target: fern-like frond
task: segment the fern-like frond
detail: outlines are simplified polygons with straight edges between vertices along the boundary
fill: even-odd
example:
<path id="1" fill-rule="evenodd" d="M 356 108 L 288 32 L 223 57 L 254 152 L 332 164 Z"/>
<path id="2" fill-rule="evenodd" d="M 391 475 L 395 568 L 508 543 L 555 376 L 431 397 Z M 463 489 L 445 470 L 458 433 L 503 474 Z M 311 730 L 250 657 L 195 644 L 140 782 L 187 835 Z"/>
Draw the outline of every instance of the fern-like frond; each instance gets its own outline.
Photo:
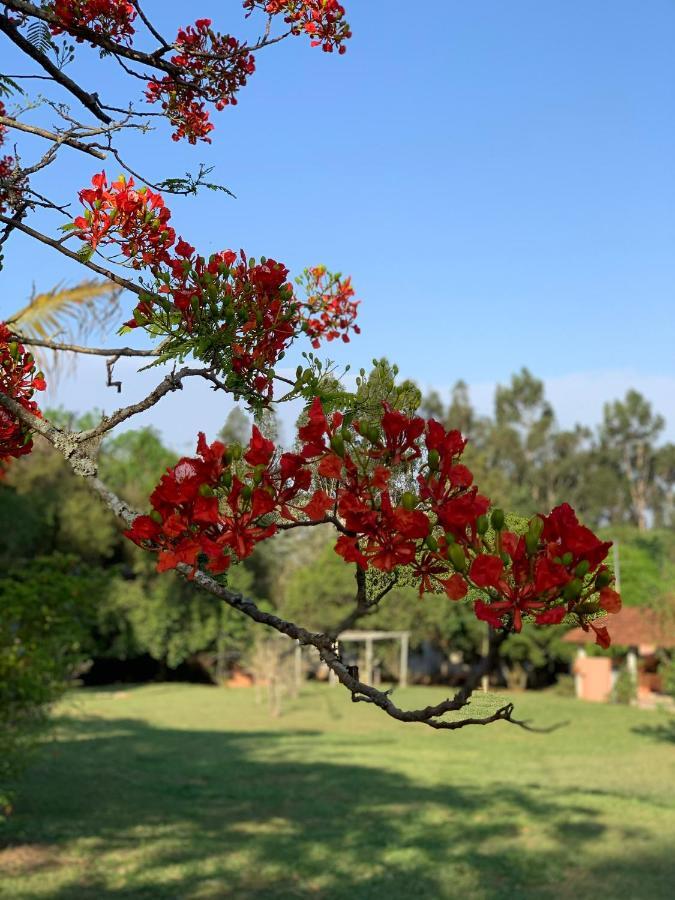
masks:
<path id="1" fill-rule="evenodd" d="M 49 27 L 43 21 L 32 21 L 29 26 L 26 33 L 27 38 L 30 43 L 43 54 L 47 54 L 53 45 Z"/>

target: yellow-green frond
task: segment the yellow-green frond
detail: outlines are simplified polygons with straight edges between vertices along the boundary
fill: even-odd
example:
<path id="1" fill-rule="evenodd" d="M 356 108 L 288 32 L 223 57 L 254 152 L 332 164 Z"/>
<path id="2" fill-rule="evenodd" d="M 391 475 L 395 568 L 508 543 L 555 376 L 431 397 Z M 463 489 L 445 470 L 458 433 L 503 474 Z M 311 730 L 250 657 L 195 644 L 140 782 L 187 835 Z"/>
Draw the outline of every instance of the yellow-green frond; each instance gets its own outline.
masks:
<path id="1" fill-rule="evenodd" d="M 8 320 L 14 324 L 22 334 L 46 340 L 53 339 L 71 339 L 73 335 L 86 333 L 105 326 L 118 310 L 118 299 L 121 289 L 112 282 L 105 280 L 87 280 L 69 288 L 58 285 L 50 291 L 33 294 L 27 305 Z"/>

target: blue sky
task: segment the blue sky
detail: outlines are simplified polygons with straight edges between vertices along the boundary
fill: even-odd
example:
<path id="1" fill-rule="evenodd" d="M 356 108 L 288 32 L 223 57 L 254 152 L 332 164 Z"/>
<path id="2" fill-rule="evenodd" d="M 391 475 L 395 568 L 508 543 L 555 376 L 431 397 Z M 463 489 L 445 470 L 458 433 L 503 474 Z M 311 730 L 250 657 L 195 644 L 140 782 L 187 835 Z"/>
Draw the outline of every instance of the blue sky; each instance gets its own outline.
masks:
<path id="1" fill-rule="evenodd" d="M 545 381 L 562 423 L 598 421 L 603 403 L 633 386 L 643 391 L 669 420 L 669 436 L 675 439 L 675 54 L 675 5 L 669 0 L 547 0 L 406 3 L 401 0 L 345 0 L 354 34 L 345 57 L 328 57 L 299 38 L 265 50 L 238 106 L 216 115 L 213 146 L 176 146 L 163 135 L 129 139 L 125 148 L 132 163 L 162 177 L 205 162 L 216 167 L 212 177 L 234 190 L 236 201 L 215 194 L 172 204 L 177 229 L 206 253 L 231 246 L 283 260 L 294 272 L 318 261 L 352 274 L 361 301 L 361 338 L 329 355 L 357 367 L 384 353 L 399 364 L 402 374 L 444 392 L 460 376 L 471 384 L 476 404 L 487 411 L 493 387 L 524 365 Z M 5 271 L 0 274 L 0 316 L 18 306 L 34 282 L 39 289 L 78 275 L 76 267 L 19 239 L 7 247 Z M 229 405 L 195 389 L 153 418 L 176 446 L 189 447 L 199 426 L 213 434 Z M 59 384 L 65 405 L 81 410 L 94 403 L 109 409 L 119 402 L 103 387 L 102 366 L 89 363 Z M 110 64 L 102 71 L 84 47 L 79 71 L 92 87 L 120 102 L 122 84 Z M 209 15 L 224 32 L 248 33 L 237 4 L 199 0 L 194 14 Z M 59 196 L 70 200 L 89 172 L 89 160 L 71 152 L 59 168 Z M 185 21 L 182 2 L 149 3 L 168 34 Z M 134 397 L 130 372 L 122 399 Z"/>

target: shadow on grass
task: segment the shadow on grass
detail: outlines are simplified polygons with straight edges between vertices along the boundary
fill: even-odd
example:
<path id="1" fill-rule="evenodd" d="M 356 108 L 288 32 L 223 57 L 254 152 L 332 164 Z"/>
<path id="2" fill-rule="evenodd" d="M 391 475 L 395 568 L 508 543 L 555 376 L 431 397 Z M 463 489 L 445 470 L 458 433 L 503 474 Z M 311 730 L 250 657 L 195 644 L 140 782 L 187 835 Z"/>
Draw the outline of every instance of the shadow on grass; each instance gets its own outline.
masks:
<path id="1" fill-rule="evenodd" d="M 339 900 L 402 898 L 564 896 L 554 888 L 567 871 L 573 871 L 587 843 L 597 840 L 605 829 L 597 810 L 576 804 L 544 786 L 519 787 L 504 783 L 486 789 L 459 785 L 425 787 L 396 772 L 333 761 L 304 761 L 308 741 L 322 737 L 310 731 L 209 732 L 155 728 L 137 720 L 65 719 L 60 723 L 61 739 L 50 746 L 25 787 L 19 811 L 6 827 L 5 843 L 8 848 L 36 849 L 35 863 L 24 866 L 23 877 L 43 878 L 45 870 L 72 865 L 67 881 L 19 894 L 57 900 L 218 900 L 222 898 L 279 898 L 312 897 Z M 634 884 L 647 877 L 633 860 L 631 872 Z M 591 885 L 596 890 L 607 880 L 604 870 Z M 672 861 L 668 873 L 661 871 L 669 884 L 675 876 Z M 656 890 L 649 897 L 667 897 Z"/>
<path id="2" fill-rule="evenodd" d="M 671 743 L 675 743 L 675 716 L 673 716 L 665 724 L 638 726 L 631 729 L 633 733 L 661 742 Z"/>

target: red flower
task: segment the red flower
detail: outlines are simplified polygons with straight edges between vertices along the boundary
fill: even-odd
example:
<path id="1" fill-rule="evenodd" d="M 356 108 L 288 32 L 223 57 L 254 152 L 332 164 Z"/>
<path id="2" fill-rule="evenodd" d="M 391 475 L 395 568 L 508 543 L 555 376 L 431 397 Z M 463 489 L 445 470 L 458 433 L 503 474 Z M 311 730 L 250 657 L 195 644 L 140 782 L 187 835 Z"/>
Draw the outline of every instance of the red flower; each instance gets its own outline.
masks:
<path id="1" fill-rule="evenodd" d="M 274 443 L 263 436 L 256 425 L 253 425 L 251 438 L 249 444 L 249 449 L 243 458 L 252 466 L 262 465 L 267 466 L 273 456 L 275 449 Z"/>
<path id="2" fill-rule="evenodd" d="M 468 591 L 468 586 L 462 575 L 456 574 L 450 578 L 442 582 L 447 595 L 451 600 L 456 601 L 463 599 L 466 595 Z"/>
<path id="3" fill-rule="evenodd" d="M 610 614 L 615 614 L 620 611 L 622 604 L 621 597 L 619 593 L 608 587 L 606 587 L 600 590 L 599 599 L 600 607 Z"/>
<path id="4" fill-rule="evenodd" d="M 72 33 L 73 28 L 78 27 L 89 28 L 114 40 L 122 39 L 129 44 L 134 33 L 133 22 L 136 17 L 136 11 L 133 5 L 125 0 L 52 0 L 51 9 L 59 24 L 50 23 L 51 34 L 57 35 L 66 32 Z M 76 41 L 81 42 L 85 39 L 75 34 Z"/>
<path id="5" fill-rule="evenodd" d="M 477 557 L 472 563 L 469 575 L 471 579 L 477 586 L 482 588 L 493 587 L 498 587 L 504 571 L 504 562 L 498 557 L 490 555 L 482 555 Z"/>
<path id="6" fill-rule="evenodd" d="M 539 625 L 555 625 L 560 623 L 568 612 L 565 606 L 556 606 L 535 615 L 535 622 Z"/>
<path id="7" fill-rule="evenodd" d="M 501 611 L 497 610 L 491 605 L 485 603 L 484 601 L 479 600 L 474 603 L 474 612 L 477 618 L 490 624 L 494 628 L 500 628 L 502 624 Z"/>

